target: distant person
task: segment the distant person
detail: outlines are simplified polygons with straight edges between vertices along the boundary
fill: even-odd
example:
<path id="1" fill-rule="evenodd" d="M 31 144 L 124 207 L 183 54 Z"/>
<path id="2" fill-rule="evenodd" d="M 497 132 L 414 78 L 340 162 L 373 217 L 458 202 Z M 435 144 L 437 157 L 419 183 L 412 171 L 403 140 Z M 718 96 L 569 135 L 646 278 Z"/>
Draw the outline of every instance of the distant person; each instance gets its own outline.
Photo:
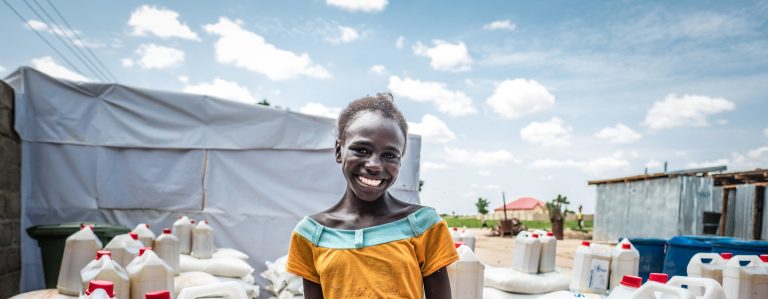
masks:
<path id="1" fill-rule="evenodd" d="M 577 221 L 579 229 L 579 230 L 583 230 L 583 220 L 582 205 L 579 205 L 577 215 Z"/>
<path id="2" fill-rule="evenodd" d="M 370 298 L 451 299 L 451 292 L 446 267 L 459 258 L 446 223 L 433 208 L 406 203 L 397 199 L 388 192 L 398 176 L 407 141 L 407 122 L 395 105 L 390 94 L 380 94 L 352 101 L 341 113 L 338 120 L 338 135 L 335 147 L 335 158 L 346 181 L 346 191 L 337 204 L 322 212 L 304 218 L 296 227 L 292 235 L 286 270 L 303 278 L 305 299 L 330 298 Z"/>

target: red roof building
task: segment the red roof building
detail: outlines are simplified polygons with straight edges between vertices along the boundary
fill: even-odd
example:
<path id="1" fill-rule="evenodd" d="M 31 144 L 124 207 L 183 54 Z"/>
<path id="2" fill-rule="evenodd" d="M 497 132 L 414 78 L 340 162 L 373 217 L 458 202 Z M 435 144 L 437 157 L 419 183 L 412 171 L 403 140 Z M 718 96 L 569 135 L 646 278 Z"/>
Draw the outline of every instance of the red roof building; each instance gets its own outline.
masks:
<path id="1" fill-rule="evenodd" d="M 542 207 L 542 208 L 546 209 L 546 204 L 544 202 L 532 197 L 521 197 L 514 201 L 507 203 L 506 206 L 507 211 L 518 210 L 530 210 L 534 209 L 538 206 Z M 500 206 L 497 208 L 493 211 L 504 212 L 504 206 Z"/>
<path id="2" fill-rule="evenodd" d="M 531 197 L 522 197 L 506 204 L 507 219 L 516 218 L 520 220 L 549 220 L 548 213 L 546 206 L 546 203 L 535 198 Z M 498 206 L 490 215 L 490 219 L 504 219 L 504 206 Z"/>

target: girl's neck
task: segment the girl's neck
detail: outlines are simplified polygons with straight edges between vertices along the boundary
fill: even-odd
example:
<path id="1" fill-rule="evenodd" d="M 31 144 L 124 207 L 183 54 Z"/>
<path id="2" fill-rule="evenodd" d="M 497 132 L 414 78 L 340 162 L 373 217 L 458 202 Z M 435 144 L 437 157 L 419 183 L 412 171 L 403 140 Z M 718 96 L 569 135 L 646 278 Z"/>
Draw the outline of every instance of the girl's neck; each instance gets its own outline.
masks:
<path id="1" fill-rule="evenodd" d="M 387 215 L 391 214 L 394 210 L 392 197 L 386 192 L 376 200 L 371 202 L 362 200 L 349 190 L 348 189 L 345 193 L 336 210 L 343 213 L 354 214 L 361 216 L 370 216 Z"/>

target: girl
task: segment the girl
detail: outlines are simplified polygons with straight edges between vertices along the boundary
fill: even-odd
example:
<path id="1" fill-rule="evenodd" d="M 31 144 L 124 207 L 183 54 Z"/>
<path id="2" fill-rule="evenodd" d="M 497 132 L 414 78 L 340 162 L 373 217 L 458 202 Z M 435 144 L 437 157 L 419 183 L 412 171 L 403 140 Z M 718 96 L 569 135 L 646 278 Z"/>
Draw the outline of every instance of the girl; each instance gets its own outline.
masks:
<path id="1" fill-rule="evenodd" d="M 398 298 L 421 299 L 451 299 L 450 286 L 445 267 L 459 259 L 446 224 L 433 209 L 407 203 L 394 198 L 387 190 L 396 180 L 405 150 L 407 137 L 407 124 L 401 112 L 394 106 L 391 95 L 380 94 L 352 101 L 342 112 L 338 120 L 338 136 L 335 147 L 336 160 L 341 166 L 347 185 L 345 193 L 339 202 L 323 212 L 304 218 L 297 226 L 292 235 L 287 266 L 288 271 L 304 278 L 304 294 L 306 299 L 329 298 Z"/>

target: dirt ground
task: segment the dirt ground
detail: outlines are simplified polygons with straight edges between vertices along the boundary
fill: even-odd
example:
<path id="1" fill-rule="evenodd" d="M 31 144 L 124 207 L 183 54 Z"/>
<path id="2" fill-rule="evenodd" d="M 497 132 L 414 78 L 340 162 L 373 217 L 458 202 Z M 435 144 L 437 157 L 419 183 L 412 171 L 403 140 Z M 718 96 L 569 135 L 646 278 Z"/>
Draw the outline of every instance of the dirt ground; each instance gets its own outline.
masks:
<path id="1" fill-rule="evenodd" d="M 476 234 L 476 248 L 475 252 L 479 259 L 484 263 L 491 266 L 502 267 L 511 267 L 512 263 L 512 256 L 515 245 L 515 239 L 508 236 L 503 238 L 496 236 L 490 236 L 490 230 L 486 229 L 470 229 Z M 584 238 L 589 238 L 589 236 L 581 234 L 577 232 L 565 232 L 566 239 L 558 241 L 557 246 L 556 263 L 556 267 L 571 269 L 575 251 Z"/>

